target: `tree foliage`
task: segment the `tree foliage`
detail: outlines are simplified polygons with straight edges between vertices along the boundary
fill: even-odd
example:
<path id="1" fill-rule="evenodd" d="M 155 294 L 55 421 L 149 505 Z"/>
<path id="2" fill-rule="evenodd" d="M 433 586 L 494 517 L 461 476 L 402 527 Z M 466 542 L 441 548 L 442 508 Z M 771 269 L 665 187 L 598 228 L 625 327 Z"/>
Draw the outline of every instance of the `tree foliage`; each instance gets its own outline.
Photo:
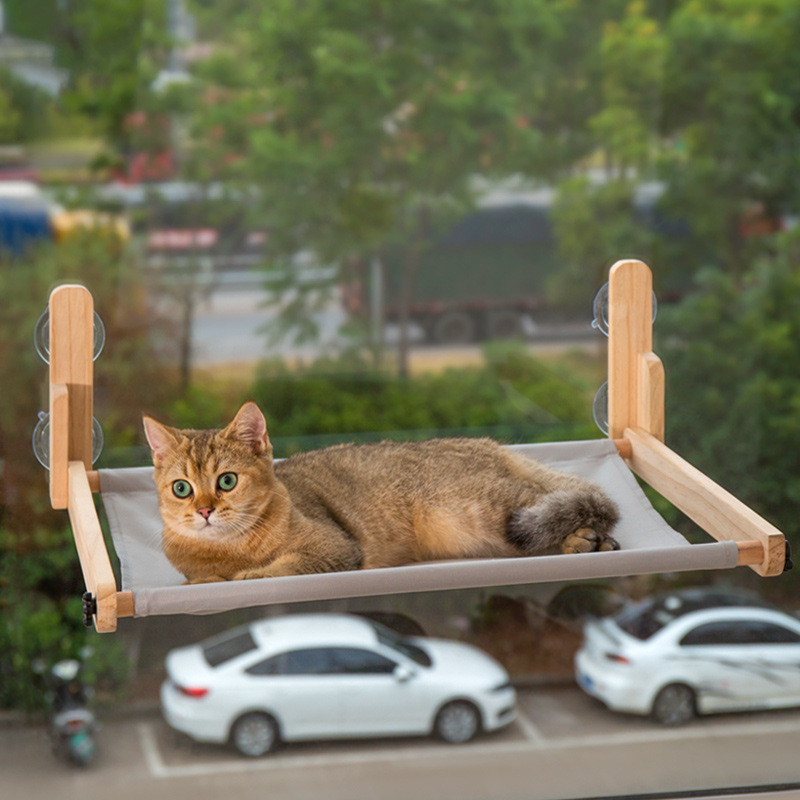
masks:
<path id="1" fill-rule="evenodd" d="M 740 279 L 718 270 L 707 270 L 698 275 L 697 290 L 680 305 L 667 311 L 658 326 L 668 379 L 668 435 L 671 446 L 787 533 L 796 551 L 800 546 L 800 530 L 795 509 L 800 497 L 800 371 L 797 343 L 800 338 L 800 237 L 795 230 L 779 238 L 777 255 L 759 261 Z"/>
<path id="2" fill-rule="evenodd" d="M 60 282 L 79 282 L 90 287 L 107 335 L 107 347 L 96 363 L 96 415 L 102 422 L 108 443 L 129 443 L 137 439 L 142 409 L 157 410 L 169 393 L 171 384 L 164 350 L 157 347 L 167 329 L 147 308 L 145 289 L 141 277 L 116 238 L 97 231 L 76 234 L 61 243 L 43 246 L 24 257 L 0 259 L 0 281 L 3 287 L 4 309 L 0 322 L 0 444 L 2 501 L 0 523 L 20 536 L 18 545 L 24 549 L 30 532 L 42 523 L 54 521 L 48 504 L 45 472 L 36 462 L 31 446 L 31 434 L 37 421 L 37 410 L 47 408 L 47 369 L 34 350 L 33 333 L 38 319 L 46 307 L 50 290 Z"/>
<path id="3" fill-rule="evenodd" d="M 403 249 L 404 281 L 398 291 L 401 308 L 410 304 L 419 256 L 433 232 L 471 204 L 474 177 L 502 176 L 548 162 L 548 143 L 535 119 L 547 115 L 548 82 L 564 32 L 557 2 L 498 0 L 492 2 L 417 0 L 400 4 L 377 0 L 349 0 L 345 2 L 280 0 L 265 7 L 240 8 L 226 45 L 200 76 L 217 85 L 214 104 L 193 120 L 197 152 L 223 154 L 227 174 L 258 185 L 264 219 L 270 228 L 272 254 L 285 260 L 301 251 L 313 251 L 322 263 L 337 263 L 343 270 L 391 246 Z"/>
<path id="4" fill-rule="evenodd" d="M 598 433 L 591 422 L 590 401 L 594 387 L 563 369 L 548 364 L 530 355 L 520 344 L 498 343 L 486 347 L 484 365 L 418 375 L 403 381 L 358 359 L 319 360 L 306 367 L 290 368 L 280 361 L 263 363 L 248 395 L 215 394 L 195 387 L 187 396 L 175 402 L 168 413 L 178 426 L 198 428 L 217 427 L 246 399 L 254 399 L 265 410 L 276 455 L 283 456 L 296 452 L 348 441 L 372 441 L 386 438 L 419 439 L 441 436 L 492 436 L 508 443 L 573 438 L 588 438 Z"/>

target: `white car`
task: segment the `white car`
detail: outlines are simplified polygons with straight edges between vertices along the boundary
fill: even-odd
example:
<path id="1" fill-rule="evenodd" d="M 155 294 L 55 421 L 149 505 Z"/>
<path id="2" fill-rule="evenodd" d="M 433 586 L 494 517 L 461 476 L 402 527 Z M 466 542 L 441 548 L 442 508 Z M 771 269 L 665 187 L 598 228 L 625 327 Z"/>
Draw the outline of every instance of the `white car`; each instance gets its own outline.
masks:
<path id="1" fill-rule="evenodd" d="M 516 696 L 506 671 L 487 654 L 469 645 L 440 639 L 401 636 L 379 623 L 361 617 L 342 614 L 297 614 L 260 621 L 195 645 L 170 651 L 166 660 L 167 679 L 161 689 L 162 710 L 169 725 L 199 741 L 231 744 L 245 756 L 265 755 L 280 741 L 357 737 L 434 734 L 451 743 L 467 742 L 480 731 L 492 731 L 510 723 L 515 718 Z"/>
<path id="2" fill-rule="evenodd" d="M 743 595 L 693 590 L 652 597 L 609 618 L 589 621 L 584 625 L 584 641 L 575 658 L 576 679 L 582 689 L 616 711 L 651 716 L 664 725 L 684 724 L 697 714 L 800 706 L 800 620 Z"/>

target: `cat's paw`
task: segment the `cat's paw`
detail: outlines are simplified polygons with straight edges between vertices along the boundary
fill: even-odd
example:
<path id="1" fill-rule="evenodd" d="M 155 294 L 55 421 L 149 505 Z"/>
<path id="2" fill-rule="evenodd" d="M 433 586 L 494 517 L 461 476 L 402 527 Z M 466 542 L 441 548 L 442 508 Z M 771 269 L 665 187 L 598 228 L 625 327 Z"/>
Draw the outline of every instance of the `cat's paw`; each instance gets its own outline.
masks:
<path id="1" fill-rule="evenodd" d="M 246 580 L 285 576 L 291 574 L 269 567 L 263 567 L 257 568 L 243 570 L 235 574 L 233 578 L 235 580 Z"/>
<path id="2" fill-rule="evenodd" d="M 208 583 L 219 582 L 223 582 L 227 580 L 226 578 L 216 575 L 210 575 L 208 576 L 198 577 L 185 581 L 184 585 L 190 585 Z"/>
<path id="3" fill-rule="evenodd" d="M 609 536 L 599 534 L 591 528 L 582 528 L 569 535 L 563 540 L 561 549 L 564 554 L 619 550 L 621 545 L 613 538 Z"/>

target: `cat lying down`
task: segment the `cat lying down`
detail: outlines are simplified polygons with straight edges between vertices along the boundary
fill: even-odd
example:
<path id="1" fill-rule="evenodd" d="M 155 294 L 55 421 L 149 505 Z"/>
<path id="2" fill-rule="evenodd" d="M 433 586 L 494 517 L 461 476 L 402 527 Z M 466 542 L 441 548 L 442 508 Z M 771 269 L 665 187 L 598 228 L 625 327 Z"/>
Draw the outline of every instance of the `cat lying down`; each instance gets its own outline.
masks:
<path id="1" fill-rule="evenodd" d="M 145 432 L 152 451 L 163 529 L 163 549 L 170 562 L 192 583 L 259 578 L 395 566 L 437 559 L 480 558 L 615 550 L 620 547 L 610 534 L 618 518 L 618 508 L 597 486 L 577 476 L 561 473 L 512 452 L 489 439 L 442 439 L 423 442 L 343 445 L 301 454 L 274 463 L 265 420 L 257 405 L 247 402 L 223 430 L 177 430 L 145 416 Z"/>

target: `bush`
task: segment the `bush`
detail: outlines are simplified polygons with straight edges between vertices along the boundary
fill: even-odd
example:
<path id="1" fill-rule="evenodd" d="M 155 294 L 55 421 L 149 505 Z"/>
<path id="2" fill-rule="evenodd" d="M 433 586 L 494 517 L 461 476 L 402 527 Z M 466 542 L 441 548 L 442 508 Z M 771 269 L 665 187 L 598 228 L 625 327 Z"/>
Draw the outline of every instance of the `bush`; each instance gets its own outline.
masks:
<path id="1" fill-rule="evenodd" d="M 455 435 L 490 436 L 506 442 L 536 441 L 570 438 L 587 438 L 595 435 L 590 419 L 590 397 L 584 387 L 530 355 L 520 344 L 487 347 L 484 367 L 455 369 L 403 379 L 357 365 L 342 371 L 339 365 L 324 361 L 299 371 L 291 371 L 282 364 L 273 362 L 262 365 L 251 394 L 266 414 L 277 455 L 345 441 L 393 438 L 416 439 Z"/>
<path id="2" fill-rule="evenodd" d="M 81 597 L 83 585 L 70 532 L 38 530 L 26 541 L 27 551 L 20 552 L 16 538 L 5 531 L 0 531 L 0 586 L 3 590 L 0 605 L 0 708 L 33 713 L 45 710 L 46 702 L 43 680 L 33 670 L 33 660 L 43 659 L 48 665 L 65 658 L 78 658 L 82 648 L 89 644 L 93 652 L 87 663 L 85 675 L 87 682 L 94 687 L 99 701 L 119 700 L 130 675 L 130 663 L 118 639 L 99 636 L 82 625 Z"/>

